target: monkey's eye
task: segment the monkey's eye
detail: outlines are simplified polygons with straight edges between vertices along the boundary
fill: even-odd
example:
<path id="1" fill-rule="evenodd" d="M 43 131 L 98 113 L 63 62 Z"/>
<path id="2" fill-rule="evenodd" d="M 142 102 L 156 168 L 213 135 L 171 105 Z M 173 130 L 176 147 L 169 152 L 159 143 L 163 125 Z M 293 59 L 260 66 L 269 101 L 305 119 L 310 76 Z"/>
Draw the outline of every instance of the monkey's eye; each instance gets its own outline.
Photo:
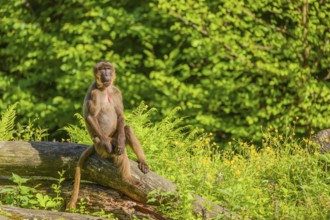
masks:
<path id="1" fill-rule="evenodd" d="M 106 67 L 99 67 L 98 70 L 100 71 L 104 70 L 102 71 L 106 70 Z"/>

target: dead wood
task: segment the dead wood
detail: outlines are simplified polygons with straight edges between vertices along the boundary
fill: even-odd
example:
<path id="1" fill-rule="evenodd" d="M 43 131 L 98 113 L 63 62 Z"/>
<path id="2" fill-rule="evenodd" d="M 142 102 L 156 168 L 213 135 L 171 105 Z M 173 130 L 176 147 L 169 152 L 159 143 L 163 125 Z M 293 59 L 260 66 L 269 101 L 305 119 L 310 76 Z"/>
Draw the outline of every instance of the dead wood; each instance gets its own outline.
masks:
<path id="1" fill-rule="evenodd" d="M 57 219 L 65 219 L 86 220 L 100 220 L 105 219 L 107 218 L 96 217 L 85 215 L 72 213 L 62 212 L 56 212 L 45 210 L 38 210 L 28 209 L 11 206 L 1 206 L 0 204 L 0 219 L 3 220 L 16 220 L 27 219 L 31 220 L 38 219 L 48 220 Z"/>
<path id="2" fill-rule="evenodd" d="M 0 176 L 10 176 L 12 172 L 22 176 L 37 176 L 58 177 L 57 171 L 65 170 L 65 179 L 73 179 L 74 171 L 75 167 L 80 155 L 88 146 L 73 143 L 51 142 L 32 142 L 10 141 L 0 141 Z M 87 159 L 82 172 L 82 179 L 90 181 L 106 187 L 105 192 L 111 187 L 115 192 L 128 196 L 132 202 L 136 202 L 135 209 L 143 210 L 146 202 L 148 193 L 159 188 L 165 192 L 175 192 L 176 185 L 170 181 L 158 175 L 152 171 L 145 175 L 141 173 L 137 166 L 137 162 L 130 161 L 132 175 L 143 183 L 140 187 L 130 185 L 122 181 L 118 172 L 112 161 L 99 158 L 95 153 Z M 214 204 L 196 195 L 194 205 L 194 211 L 197 215 L 206 217 L 206 218 L 226 215 L 226 211 L 224 208 Z M 148 212 L 147 208 L 144 212 Z"/>

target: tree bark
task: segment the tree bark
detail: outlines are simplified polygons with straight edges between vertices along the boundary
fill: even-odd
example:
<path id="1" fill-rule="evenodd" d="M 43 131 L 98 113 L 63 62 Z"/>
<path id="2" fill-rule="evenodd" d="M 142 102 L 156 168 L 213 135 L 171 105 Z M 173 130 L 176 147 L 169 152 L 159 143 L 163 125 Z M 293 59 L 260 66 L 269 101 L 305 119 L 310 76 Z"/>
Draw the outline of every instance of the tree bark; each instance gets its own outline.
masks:
<path id="1" fill-rule="evenodd" d="M 51 142 L 32 142 L 10 141 L 0 141 L 0 176 L 10 176 L 12 172 L 22 176 L 37 176 L 58 177 L 57 171 L 65 170 L 65 179 L 73 179 L 75 167 L 80 155 L 88 146 L 73 143 Z M 146 203 L 148 193 L 159 188 L 165 192 L 175 192 L 176 186 L 175 184 L 151 171 L 147 174 L 141 173 L 137 166 L 136 162 L 130 160 L 130 165 L 133 177 L 139 179 L 143 184 L 139 187 L 130 185 L 122 181 L 115 165 L 108 159 L 102 159 L 96 154 L 92 154 L 86 161 L 82 173 L 82 178 L 86 180 L 100 184 L 100 185 L 110 187 L 126 195 L 137 202 Z M 197 215 L 207 217 L 205 218 L 227 215 L 225 208 L 216 205 L 196 195 L 194 205 L 194 211 Z"/>
<path id="2" fill-rule="evenodd" d="M 99 220 L 108 219 L 106 218 L 96 217 L 85 215 L 72 213 L 62 212 L 54 212 L 46 210 L 38 210 L 28 209 L 4 205 L 6 206 L 0 206 L 0 219 L 2 220 L 19 219 L 41 219 L 45 220 L 60 219 L 65 219 L 86 220 Z"/>

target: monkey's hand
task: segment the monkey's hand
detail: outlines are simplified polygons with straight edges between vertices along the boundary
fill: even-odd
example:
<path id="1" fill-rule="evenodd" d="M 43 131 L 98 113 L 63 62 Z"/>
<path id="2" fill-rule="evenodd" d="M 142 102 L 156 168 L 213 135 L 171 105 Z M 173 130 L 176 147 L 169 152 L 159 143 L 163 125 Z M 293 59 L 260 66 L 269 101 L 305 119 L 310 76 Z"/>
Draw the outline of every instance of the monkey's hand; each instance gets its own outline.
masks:
<path id="1" fill-rule="evenodd" d="M 110 154 L 112 153 L 113 149 L 111 142 L 111 139 L 108 137 L 103 137 L 101 138 L 95 137 L 93 141 L 94 141 L 94 145 L 95 143 L 96 145 L 101 147 L 104 148 L 107 153 Z"/>
<path id="2" fill-rule="evenodd" d="M 113 153 L 113 147 L 111 143 L 111 139 L 107 137 L 108 138 L 103 139 L 101 142 L 101 144 L 109 154 Z"/>
<path id="3" fill-rule="evenodd" d="M 142 172 L 145 174 L 149 172 L 149 168 L 145 161 L 138 161 L 138 167 L 141 171 Z"/>
<path id="4" fill-rule="evenodd" d="M 118 138 L 118 139 L 115 151 L 116 154 L 119 155 L 123 154 L 125 150 L 125 139 L 123 138 Z"/>

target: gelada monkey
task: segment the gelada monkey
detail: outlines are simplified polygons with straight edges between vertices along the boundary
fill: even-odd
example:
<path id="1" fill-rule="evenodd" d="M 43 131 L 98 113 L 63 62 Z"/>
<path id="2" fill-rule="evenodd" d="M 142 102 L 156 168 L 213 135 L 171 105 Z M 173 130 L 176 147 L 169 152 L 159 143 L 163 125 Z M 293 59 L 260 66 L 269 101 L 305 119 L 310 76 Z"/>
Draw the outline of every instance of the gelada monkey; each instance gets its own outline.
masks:
<path id="1" fill-rule="evenodd" d="M 129 161 L 125 146 L 127 145 L 131 146 L 138 159 L 138 168 L 144 173 L 148 172 L 149 168 L 146 162 L 142 147 L 131 127 L 125 125 L 124 116 L 124 110 L 121 92 L 113 85 L 116 75 L 115 70 L 112 64 L 108 62 L 100 62 L 94 66 L 94 71 L 95 81 L 89 88 L 84 101 L 84 117 L 86 122 L 86 126 L 93 141 L 93 146 L 85 150 L 81 155 L 78 162 L 75 173 L 75 179 L 73 193 L 69 202 L 66 208 L 75 208 L 78 197 L 80 183 L 81 169 L 85 160 L 95 151 L 102 158 L 108 158 L 112 157 L 115 164 L 118 168 L 123 181 L 133 184 L 139 184 L 139 181 L 135 179 L 131 176 Z"/>

